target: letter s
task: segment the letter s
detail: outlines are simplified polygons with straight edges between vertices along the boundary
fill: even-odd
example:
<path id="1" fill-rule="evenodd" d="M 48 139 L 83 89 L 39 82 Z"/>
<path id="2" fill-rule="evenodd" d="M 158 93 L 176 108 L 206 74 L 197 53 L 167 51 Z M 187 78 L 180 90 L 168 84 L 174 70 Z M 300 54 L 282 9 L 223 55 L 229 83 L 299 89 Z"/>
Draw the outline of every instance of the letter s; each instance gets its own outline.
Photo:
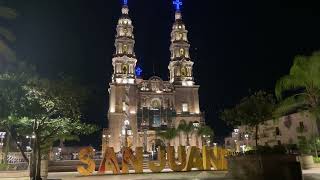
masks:
<path id="1" fill-rule="evenodd" d="M 87 165 L 87 168 L 86 168 L 83 166 L 79 166 L 78 165 L 77 170 L 81 175 L 86 176 L 92 175 L 95 170 L 96 165 L 94 160 L 90 158 L 94 155 L 94 149 L 91 147 L 87 147 L 85 148 L 80 150 L 79 155 L 79 160 L 83 163 Z"/>

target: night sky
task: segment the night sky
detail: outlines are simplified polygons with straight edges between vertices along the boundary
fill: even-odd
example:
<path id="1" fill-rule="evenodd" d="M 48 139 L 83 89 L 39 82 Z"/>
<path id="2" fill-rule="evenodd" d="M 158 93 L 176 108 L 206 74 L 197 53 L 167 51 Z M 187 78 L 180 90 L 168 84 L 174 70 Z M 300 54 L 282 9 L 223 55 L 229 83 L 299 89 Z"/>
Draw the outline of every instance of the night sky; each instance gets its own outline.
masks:
<path id="1" fill-rule="evenodd" d="M 206 114 L 206 122 L 214 128 L 218 142 L 231 131 L 218 117 L 218 112 L 237 103 L 244 96 L 248 95 L 249 90 L 263 89 L 272 92 L 277 79 L 288 72 L 294 56 L 298 54 L 309 54 L 313 51 L 320 49 L 320 8 L 316 4 L 299 2 L 274 0 L 269 1 L 213 0 L 184 0 L 183 13 L 183 19 L 189 31 L 189 39 L 192 46 L 191 54 L 195 63 L 194 72 L 197 84 L 201 85 L 200 90 L 201 107 Z M 107 88 L 111 79 L 112 69 L 111 60 L 114 48 L 115 27 L 120 14 L 121 6 L 121 0 L 0 0 L 0 5 L 6 5 L 17 10 L 19 14 L 18 20 L 7 24 L 17 36 L 17 42 L 13 45 L 20 59 L 35 65 L 42 76 L 47 77 L 53 77 L 60 73 L 68 74 L 78 80 L 83 85 L 93 89 L 93 95 L 90 99 L 84 112 L 86 121 L 106 127 L 108 105 Z M 169 75 L 167 68 L 170 58 L 169 48 L 171 27 L 174 19 L 174 12 L 171 0 L 129 0 L 130 16 L 133 20 L 136 43 L 135 50 L 139 65 L 144 69 L 144 78 L 148 78 L 153 75 L 153 65 L 157 75 L 167 80 Z M 100 132 L 92 136 L 83 138 L 81 144 L 87 144 L 100 145 Z"/>

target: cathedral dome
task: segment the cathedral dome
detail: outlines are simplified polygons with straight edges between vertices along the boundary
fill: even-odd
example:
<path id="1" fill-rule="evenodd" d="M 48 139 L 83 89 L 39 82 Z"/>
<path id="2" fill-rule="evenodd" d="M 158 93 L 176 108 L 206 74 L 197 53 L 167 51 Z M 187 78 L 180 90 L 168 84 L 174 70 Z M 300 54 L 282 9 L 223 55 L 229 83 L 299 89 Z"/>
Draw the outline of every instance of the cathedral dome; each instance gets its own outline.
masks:
<path id="1" fill-rule="evenodd" d="M 162 82 L 163 81 L 160 77 L 156 76 L 153 76 L 149 78 L 149 81 L 161 81 Z"/>

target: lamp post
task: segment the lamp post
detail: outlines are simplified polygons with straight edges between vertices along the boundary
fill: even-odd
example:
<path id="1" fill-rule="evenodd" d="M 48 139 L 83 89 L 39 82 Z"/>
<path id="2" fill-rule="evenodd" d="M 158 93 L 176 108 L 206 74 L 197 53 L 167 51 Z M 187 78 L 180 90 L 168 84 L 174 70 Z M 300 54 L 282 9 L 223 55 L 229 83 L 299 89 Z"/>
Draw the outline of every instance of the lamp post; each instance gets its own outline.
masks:
<path id="1" fill-rule="evenodd" d="M 0 149 L 2 152 L 3 145 L 4 147 L 4 142 L 3 141 L 5 138 L 6 132 L 0 132 Z"/>
<path id="2" fill-rule="evenodd" d="M 1 154 L 0 158 L 1 156 L 0 162 L 3 163 L 4 158 L 3 160 L 4 156 L 3 158 L 4 154 L 3 156 L 2 151 L 4 144 L 3 140 L 4 140 L 6 133 L 7 132 L 0 132 L 0 156 Z"/>
<path id="3" fill-rule="evenodd" d="M 31 156 L 32 152 L 33 148 L 32 150 L 32 144 L 31 146 L 32 142 L 32 139 L 35 139 L 35 135 L 33 133 L 32 135 L 28 135 L 27 134 L 26 139 L 29 139 L 28 146 L 26 146 L 27 153 L 29 151 L 30 151 L 28 156 L 29 160 L 29 162 L 28 167 L 30 171 L 31 165 Z"/>
<path id="4" fill-rule="evenodd" d="M 193 123 L 194 128 L 197 132 L 200 126 L 200 123 L 196 121 L 197 122 L 193 122 Z M 199 145 L 198 138 L 196 135 L 196 145 L 198 148 Z"/>
<path id="5" fill-rule="evenodd" d="M 131 129 L 129 120 L 125 120 L 124 123 L 124 125 L 122 131 L 122 135 L 124 135 L 124 147 L 128 147 L 128 136 L 131 136 L 132 135 L 132 131 Z"/>
<path id="6" fill-rule="evenodd" d="M 248 146 L 249 135 L 247 134 L 243 135 L 245 136 L 246 142 L 246 146 Z"/>

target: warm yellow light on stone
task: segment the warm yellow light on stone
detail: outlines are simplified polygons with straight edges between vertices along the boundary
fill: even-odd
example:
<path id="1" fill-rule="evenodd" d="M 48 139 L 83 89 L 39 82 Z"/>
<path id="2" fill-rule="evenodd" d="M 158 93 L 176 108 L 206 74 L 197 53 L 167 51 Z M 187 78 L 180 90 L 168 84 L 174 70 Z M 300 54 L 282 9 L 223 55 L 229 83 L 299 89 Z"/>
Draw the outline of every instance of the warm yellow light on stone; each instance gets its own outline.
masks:
<path id="1" fill-rule="evenodd" d="M 143 148 L 141 147 L 137 147 L 135 153 L 136 154 L 134 157 L 134 153 L 131 148 L 126 147 L 128 148 L 124 148 L 123 152 L 122 167 L 122 173 L 129 173 L 129 165 L 130 163 L 133 167 L 135 171 L 135 173 L 143 173 Z"/>
<path id="2" fill-rule="evenodd" d="M 96 164 L 95 166 L 95 161 L 92 159 L 90 158 L 94 156 L 94 149 L 91 147 L 85 147 L 87 148 L 83 148 L 79 153 L 79 160 L 83 163 L 87 165 L 87 168 L 86 168 L 82 166 L 78 166 L 77 169 L 77 170 L 81 175 L 86 176 L 92 175 L 95 170 Z"/>
<path id="3" fill-rule="evenodd" d="M 168 162 L 170 169 L 176 172 L 183 171 L 186 165 L 186 151 L 185 146 L 179 146 L 178 149 L 178 159 L 180 163 L 177 163 L 175 157 L 175 150 L 173 146 L 169 146 L 168 148 L 167 146 L 167 154 Z"/>
<path id="4" fill-rule="evenodd" d="M 158 152 L 158 161 L 151 161 L 148 163 L 149 169 L 153 172 L 160 172 L 164 169 L 166 164 L 166 160 L 165 147 L 159 147 L 160 150 Z"/>
<path id="5" fill-rule="evenodd" d="M 202 153 L 203 160 L 203 164 L 204 170 L 211 170 L 211 166 L 212 167 L 215 169 L 217 169 L 217 167 L 215 163 L 215 158 L 214 153 L 212 148 L 205 146 L 203 146 Z"/>
<path id="6" fill-rule="evenodd" d="M 185 171 L 191 171 L 193 167 L 194 168 L 197 168 L 199 170 L 203 170 L 203 161 L 201 157 L 200 150 L 195 146 L 191 146 L 190 148 L 189 146 L 187 157 L 187 164 L 185 168 Z"/>
<path id="7" fill-rule="evenodd" d="M 104 156 L 101 162 L 99 169 L 99 174 L 104 174 L 106 170 L 107 171 L 113 171 L 113 174 L 119 174 L 120 172 L 120 170 L 116 155 L 113 148 L 111 147 L 107 147 L 105 151 Z"/>
<path id="8" fill-rule="evenodd" d="M 227 150 L 219 147 L 214 147 L 213 151 L 214 155 L 215 163 L 217 167 L 217 170 L 226 170 L 227 168 L 227 162 L 226 158 L 225 158 L 228 152 Z"/>

